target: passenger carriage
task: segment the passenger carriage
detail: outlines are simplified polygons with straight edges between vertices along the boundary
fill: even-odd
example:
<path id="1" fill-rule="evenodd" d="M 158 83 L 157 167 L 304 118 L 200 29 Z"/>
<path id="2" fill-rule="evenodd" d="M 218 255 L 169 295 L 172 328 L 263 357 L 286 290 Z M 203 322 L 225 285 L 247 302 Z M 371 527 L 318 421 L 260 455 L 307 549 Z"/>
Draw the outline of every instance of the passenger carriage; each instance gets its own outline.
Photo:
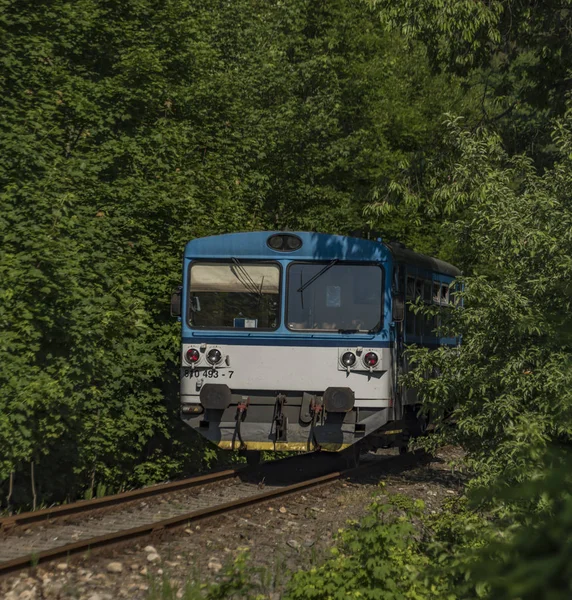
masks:
<path id="1" fill-rule="evenodd" d="M 436 322 L 406 309 L 406 302 L 420 298 L 427 303 L 447 307 L 451 300 L 450 285 L 459 270 L 445 262 L 413 252 L 399 244 L 318 233 L 248 232 L 194 239 L 186 245 L 183 264 L 183 284 L 172 300 L 173 313 L 182 316 L 181 415 L 186 423 L 220 448 L 231 450 L 339 451 L 367 440 L 369 447 L 392 444 L 398 431 L 417 417 L 415 392 L 404 390 L 397 382 L 397 374 L 407 368 L 403 354 L 406 344 L 428 345 L 455 344 L 455 340 L 436 337 Z"/>

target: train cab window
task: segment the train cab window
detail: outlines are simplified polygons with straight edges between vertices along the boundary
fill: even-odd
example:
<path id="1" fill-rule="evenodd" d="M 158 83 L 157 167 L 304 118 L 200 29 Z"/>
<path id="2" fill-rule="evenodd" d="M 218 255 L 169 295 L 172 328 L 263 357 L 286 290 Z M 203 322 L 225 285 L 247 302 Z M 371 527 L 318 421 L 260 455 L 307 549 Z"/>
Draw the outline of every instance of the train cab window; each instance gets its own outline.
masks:
<path id="1" fill-rule="evenodd" d="M 382 323 L 383 305 L 383 271 L 379 265 L 355 264 L 292 263 L 288 270 L 287 309 L 287 327 L 294 331 L 318 331 L 336 333 L 371 333 L 379 331 Z"/>
<path id="2" fill-rule="evenodd" d="M 228 263 L 195 263 L 191 265 L 188 305 L 188 320 L 191 327 L 221 329 L 276 329 L 279 324 L 280 267 L 276 264 L 249 263 L 236 260 Z"/>

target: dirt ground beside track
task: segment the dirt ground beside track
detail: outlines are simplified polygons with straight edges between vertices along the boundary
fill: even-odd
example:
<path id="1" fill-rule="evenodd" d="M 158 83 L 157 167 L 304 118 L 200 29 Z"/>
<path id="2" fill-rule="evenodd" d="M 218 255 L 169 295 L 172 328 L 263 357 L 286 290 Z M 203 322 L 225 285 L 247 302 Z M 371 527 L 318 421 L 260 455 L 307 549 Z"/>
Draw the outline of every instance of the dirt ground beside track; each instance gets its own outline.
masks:
<path id="1" fill-rule="evenodd" d="M 423 500 L 428 511 L 437 511 L 445 498 L 458 494 L 462 488 L 462 478 L 450 464 L 461 457 L 457 448 L 443 448 L 432 460 L 418 461 L 411 467 L 385 473 L 381 470 L 357 476 L 354 480 L 344 481 L 258 506 L 245 508 L 242 512 L 222 516 L 152 540 L 99 553 L 87 558 L 76 558 L 47 564 L 26 572 L 0 580 L 0 598 L 8 600 L 113 600 L 117 598 L 146 599 L 155 584 L 168 579 L 176 597 L 182 597 L 184 583 L 189 580 L 197 582 L 218 581 L 223 575 L 224 569 L 240 552 L 249 551 L 251 567 L 265 583 L 267 597 L 277 600 L 291 572 L 320 562 L 329 555 L 337 531 L 345 526 L 348 520 L 359 519 L 367 510 L 373 496 L 382 493 L 399 493 Z"/>

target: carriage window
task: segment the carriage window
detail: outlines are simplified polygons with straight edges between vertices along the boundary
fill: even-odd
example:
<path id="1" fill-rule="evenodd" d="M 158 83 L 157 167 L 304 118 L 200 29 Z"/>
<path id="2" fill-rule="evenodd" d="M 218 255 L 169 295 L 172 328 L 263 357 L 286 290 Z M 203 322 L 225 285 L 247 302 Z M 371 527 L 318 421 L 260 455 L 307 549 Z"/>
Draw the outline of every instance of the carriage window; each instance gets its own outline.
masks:
<path id="1" fill-rule="evenodd" d="M 448 285 L 443 284 L 442 286 L 441 284 L 441 296 L 440 300 L 442 305 L 447 305 L 449 302 L 449 289 Z"/>
<path id="2" fill-rule="evenodd" d="M 431 282 L 426 280 L 424 282 L 423 295 L 423 299 L 425 303 L 430 304 L 432 300 L 431 293 L 432 293 L 432 289 Z"/>
<path id="3" fill-rule="evenodd" d="M 360 333 L 377 332 L 381 328 L 383 304 L 383 273 L 381 267 L 374 265 L 357 265 L 335 264 L 325 269 L 328 265 L 321 263 L 291 263 L 288 272 L 287 310 L 287 327 L 295 331 L 312 331 Z"/>
<path id="4" fill-rule="evenodd" d="M 415 278 L 411 276 L 407 277 L 407 290 L 406 292 L 407 296 L 407 300 L 413 300 L 415 296 Z"/>
<path id="5" fill-rule="evenodd" d="M 434 282 L 433 285 L 433 303 L 438 304 L 440 303 L 440 289 L 441 287 L 439 282 Z"/>
<path id="6" fill-rule="evenodd" d="M 415 335 L 415 315 L 410 305 L 408 305 L 408 311 L 407 309 L 405 328 L 406 334 L 411 335 Z M 415 296 L 415 278 L 411 277 L 407 277 L 407 301 L 408 303 L 414 300 Z"/>
<path id="7" fill-rule="evenodd" d="M 449 305 L 451 305 L 457 307 L 461 304 L 459 296 L 457 294 L 460 288 L 459 288 L 458 284 L 454 284 L 450 286 L 449 291 Z"/>
<path id="8" fill-rule="evenodd" d="M 434 335 L 433 329 L 434 325 L 434 320 L 430 315 L 424 314 L 423 321 L 423 337 L 433 337 Z M 425 304 L 430 305 L 432 301 L 432 282 L 425 279 L 423 290 L 423 299 Z"/>
<path id="9" fill-rule="evenodd" d="M 188 313 L 190 326 L 200 328 L 259 329 L 277 329 L 279 321 L 280 270 L 277 264 L 268 264 L 235 261 L 226 263 L 199 263 L 191 265 L 190 274 L 190 288 Z"/>
<path id="10" fill-rule="evenodd" d="M 421 336 L 423 332 L 424 328 L 425 315 L 419 311 L 415 314 L 415 336 Z M 415 301 L 416 303 L 423 298 L 424 283 L 422 279 L 416 279 L 415 286 Z"/>

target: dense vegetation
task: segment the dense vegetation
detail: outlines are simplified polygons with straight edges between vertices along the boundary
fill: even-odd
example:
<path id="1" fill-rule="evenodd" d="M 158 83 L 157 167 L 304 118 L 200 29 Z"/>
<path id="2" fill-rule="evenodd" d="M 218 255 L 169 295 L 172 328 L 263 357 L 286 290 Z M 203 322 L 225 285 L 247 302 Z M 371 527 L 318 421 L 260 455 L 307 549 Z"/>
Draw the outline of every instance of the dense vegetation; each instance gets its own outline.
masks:
<path id="1" fill-rule="evenodd" d="M 439 145 L 441 115 L 448 109 L 471 116 L 471 101 L 454 75 L 433 75 L 422 47 L 384 30 L 375 13 L 356 0 L 319 3 L 298 1 L 286 3 L 241 1 L 231 3 L 137 0 L 126 2 L 4 1 L 0 2 L 2 110 L 1 165 L 2 213 L 0 384 L 0 476 L 5 496 L 11 472 L 15 477 L 14 504 L 29 503 L 32 465 L 39 496 L 44 502 L 93 491 L 99 486 L 135 485 L 196 469 L 214 455 L 177 424 L 177 325 L 168 316 L 169 291 L 180 282 L 180 259 L 184 243 L 193 237 L 230 231 L 285 227 L 346 233 L 363 225 L 363 206 L 371 201 L 372 188 L 395 178 L 404 160 Z M 384 228 L 393 235 L 415 236 L 420 227 L 400 232 L 397 219 Z"/>
<path id="2" fill-rule="evenodd" d="M 467 451 L 470 502 L 447 507 L 437 520 L 409 507 L 404 516 L 391 510 L 392 499 L 385 505 L 374 504 L 371 515 L 342 537 L 335 556 L 319 569 L 293 577 L 290 598 L 471 598 L 512 599 L 569 598 L 572 591 L 571 549 L 572 491 L 570 444 L 572 440 L 571 350 L 572 256 L 572 56 L 569 48 L 572 23 L 572 3 L 483 2 L 402 2 L 376 2 L 382 21 L 391 28 L 400 26 L 409 38 L 425 42 L 432 66 L 439 72 L 454 72 L 472 82 L 486 75 L 487 84 L 482 91 L 483 116 L 477 128 L 458 118 L 449 118 L 445 124 L 446 152 L 428 157 L 422 172 L 413 160 L 369 213 L 389 219 L 403 204 L 437 219 L 451 238 L 455 261 L 465 269 L 457 290 L 465 305 L 445 319 L 443 327 L 464 341 L 459 349 L 410 350 L 417 368 L 403 383 L 417 387 L 439 431 L 426 445 L 457 442 Z M 456 426 L 448 426 L 445 416 L 452 418 Z M 389 542 L 398 551 L 387 553 Z M 495 104 L 500 112 L 490 117 Z"/>
<path id="3" fill-rule="evenodd" d="M 454 442 L 466 450 L 473 500 L 452 505 L 437 519 L 394 499 L 378 503 L 364 522 L 345 533 L 330 563 L 294 577 L 289 593 L 292 598 L 569 598 L 572 588 L 570 446 L 572 431 L 571 310 L 572 252 L 572 0 L 558 2 L 444 0 L 237 1 L 219 4 L 208 0 L 0 1 L 1 152 L 0 357 L 0 484 L 4 498 L 15 481 L 11 502 L 24 506 L 32 502 L 32 479 L 43 502 L 96 491 L 96 487 L 140 484 L 196 469 L 216 456 L 177 424 L 177 325 L 168 319 L 168 294 L 178 282 L 183 243 L 194 236 L 261 228 L 292 228 L 347 233 L 366 225 L 421 250 L 452 260 L 464 269 L 459 291 L 465 305 L 443 323 L 464 341 L 459 351 L 411 352 L 418 369 L 404 384 L 417 386 L 439 428 L 431 443 Z M 452 414 L 457 426 L 450 429 L 440 418 Z"/>

